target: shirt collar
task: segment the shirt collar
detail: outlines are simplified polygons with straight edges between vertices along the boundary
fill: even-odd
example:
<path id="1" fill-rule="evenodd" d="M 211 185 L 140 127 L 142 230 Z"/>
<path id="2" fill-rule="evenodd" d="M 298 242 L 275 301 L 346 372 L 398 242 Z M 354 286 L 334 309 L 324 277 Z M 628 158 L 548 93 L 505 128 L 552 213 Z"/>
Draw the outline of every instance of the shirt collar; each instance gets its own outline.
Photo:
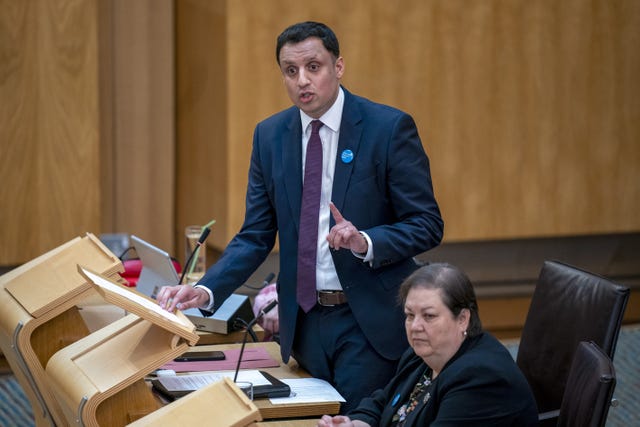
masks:
<path id="1" fill-rule="evenodd" d="M 334 132 L 338 132 L 340 127 L 344 103 L 344 93 L 342 87 L 339 87 L 339 92 L 335 102 L 319 119 L 323 124 Z M 305 132 L 313 118 L 309 116 L 300 109 L 300 114 L 303 133 Z"/>

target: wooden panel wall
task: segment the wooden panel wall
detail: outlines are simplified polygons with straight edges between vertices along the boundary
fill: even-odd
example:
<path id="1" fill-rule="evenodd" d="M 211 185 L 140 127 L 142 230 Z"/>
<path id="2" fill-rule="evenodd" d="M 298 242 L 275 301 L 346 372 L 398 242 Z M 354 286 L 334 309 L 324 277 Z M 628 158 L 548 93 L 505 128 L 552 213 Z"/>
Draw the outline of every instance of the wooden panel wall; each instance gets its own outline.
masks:
<path id="1" fill-rule="evenodd" d="M 86 0 L 26 1 L 0 0 L 0 201 L 0 265 L 21 264 L 83 233 L 124 232 L 135 233 L 163 247 L 173 248 L 174 206 L 174 59 L 173 0 L 105 1 Z"/>
<path id="2" fill-rule="evenodd" d="M 300 1 L 288 0 L 191 0 L 135 1 L 60 0 L 53 2 L 0 0 L 0 240 L 0 265 L 24 262 L 86 231 L 136 233 L 171 251 L 186 224 L 218 220 L 209 241 L 222 248 L 242 224 L 251 137 L 256 122 L 289 105 L 274 58 L 275 36 L 290 23 L 308 19 L 324 21 L 336 29 L 347 66 L 344 84 L 355 93 L 405 109 L 415 117 L 432 163 L 436 191 L 445 219 L 447 241 L 640 231 L 640 73 L 640 3 L 634 0 L 539 0 L 527 1 L 401 0 Z"/>
<path id="3" fill-rule="evenodd" d="M 234 150 L 228 137 L 228 118 L 227 103 L 229 78 L 227 72 L 227 10 L 225 1 L 205 0 L 181 0 L 176 3 L 176 157 L 177 161 L 176 190 L 176 228 L 177 254 L 180 259 L 184 259 L 184 228 L 188 225 L 204 225 L 214 218 L 216 222 L 206 243 L 222 248 L 238 222 L 231 222 L 228 215 L 230 190 L 229 186 L 241 173 L 229 167 L 227 154 Z"/>
<path id="4" fill-rule="evenodd" d="M 96 19 L 96 5 L 94 1 L 22 1 L 0 0 L 0 122 L 0 264 L 8 265 L 24 262 L 86 231 L 99 230 L 101 196 L 99 191 L 100 169 L 98 128 L 99 124 Z"/>
<path id="5" fill-rule="evenodd" d="M 445 239 L 453 241 L 634 231 L 640 230 L 640 84 L 640 2 L 632 0 L 600 1 L 581 0 L 445 1 L 330 0 L 302 2 L 291 0 L 220 2 L 218 25 L 222 16 L 226 16 L 226 50 L 198 59 L 209 65 L 226 63 L 226 94 L 215 101 L 218 110 L 206 111 L 216 117 L 215 111 L 226 111 L 226 136 L 216 131 L 189 142 L 191 149 L 208 154 L 211 167 L 219 166 L 218 152 L 225 157 L 227 182 L 196 180 L 207 194 L 224 194 L 221 200 L 208 199 L 210 213 L 225 209 L 215 230 L 217 243 L 223 245 L 241 225 L 252 132 L 256 122 L 289 105 L 274 58 L 275 38 L 288 24 L 309 19 L 326 22 L 337 32 L 347 67 L 343 83 L 355 93 L 403 108 L 414 116 L 431 159 L 436 193 L 445 217 Z M 198 28 L 204 25 L 201 17 L 181 26 L 178 37 L 182 37 L 181 49 L 189 49 L 191 41 L 198 45 Z M 179 76 L 177 86 L 207 87 L 216 74 L 186 73 Z M 203 1 L 180 2 L 176 6 L 194 13 Z M 197 116 L 192 120 L 185 118 L 184 126 L 206 129 Z M 179 100 L 178 110 L 185 108 Z"/>
<path id="6" fill-rule="evenodd" d="M 111 186 L 112 192 L 106 212 L 111 212 L 111 216 L 103 220 L 103 229 L 107 232 L 125 232 L 134 234 L 170 252 L 174 246 L 175 198 L 175 97 L 174 5 L 172 0 L 109 0 L 102 8 L 110 8 L 110 22 L 101 21 L 104 37 L 109 39 L 110 50 L 101 50 L 104 67 L 100 70 L 104 76 L 103 85 L 110 91 L 104 95 L 104 102 L 112 109 L 102 114 L 112 116 L 112 129 L 102 128 L 111 138 L 104 137 L 102 146 L 112 146 L 113 160 L 113 172 L 110 178 L 106 176 L 106 185 Z"/>

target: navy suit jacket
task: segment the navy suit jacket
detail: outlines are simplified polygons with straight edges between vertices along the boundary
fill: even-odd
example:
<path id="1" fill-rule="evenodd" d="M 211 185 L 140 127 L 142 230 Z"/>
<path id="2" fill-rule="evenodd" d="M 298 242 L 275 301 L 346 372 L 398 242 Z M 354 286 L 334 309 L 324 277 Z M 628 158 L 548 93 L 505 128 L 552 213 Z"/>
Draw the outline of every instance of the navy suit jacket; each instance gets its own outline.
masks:
<path id="1" fill-rule="evenodd" d="M 535 400 L 529 385 L 506 348 L 492 336 L 483 332 L 480 336 L 466 339 L 461 347 L 432 383 L 428 391 L 429 395 L 428 401 L 419 403 L 414 411 L 407 415 L 404 427 L 442 426 L 513 427 L 532 427 L 538 425 L 538 413 Z M 408 349 L 399 362 L 398 372 L 385 388 L 377 391 L 369 398 L 363 399 L 357 408 L 347 415 L 354 420 L 361 420 L 373 426 L 391 426 L 393 417 L 401 406 L 408 401 L 414 386 L 424 373 L 427 366 L 422 359 L 414 353 L 412 349 Z"/>
<path id="2" fill-rule="evenodd" d="M 373 347 L 384 357 L 397 360 L 407 346 L 402 309 L 397 302 L 399 284 L 417 268 L 412 257 L 438 245 L 443 236 L 443 223 L 433 192 L 428 159 L 424 151 L 413 118 L 399 110 L 369 101 L 345 91 L 345 97 L 331 199 L 344 217 L 371 237 L 375 258 L 372 264 L 364 263 L 348 250 L 332 251 L 335 267 L 352 312 Z M 218 262 L 211 267 L 199 283 L 210 288 L 214 293 L 215 309 L 260 266 L 272 249 L 278 235 L 280 255 L 280 269 L 277 282 L 281 353 L 284 361 L 288 361 L 293 341 L 298 307 L 296 300 L 297 241 L 302 189 L 302 132 L 299 108 L 291 107 L 259 123 L 254 132 L 248 183 L 245 220 L 241 229 L 228 245 Z M 347 149 L 353 151 L 353 160 L 349 163 L 341 161 L 341 153 Z"/>

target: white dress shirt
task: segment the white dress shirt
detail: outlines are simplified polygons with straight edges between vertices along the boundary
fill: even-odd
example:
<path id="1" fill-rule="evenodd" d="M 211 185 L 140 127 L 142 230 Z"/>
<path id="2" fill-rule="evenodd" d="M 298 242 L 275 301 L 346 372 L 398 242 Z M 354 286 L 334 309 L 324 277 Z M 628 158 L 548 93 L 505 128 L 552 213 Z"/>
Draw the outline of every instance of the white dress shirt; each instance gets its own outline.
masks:
<path id="1" fill-rule="evenodd" d="M 329 205 L 331 200 L 334 174 L 337 155 L 339 136 L 344 103 L 344 92 L 340 87 L 337 99 L 328 111 L 318 119 L 324 124 L 319 131 L 323 152 L 323 165 L 318 233 L 316 284 L 318 290 L 342 290 L 326 238 L 329 233 L 331 215 Z M 304 173 L 307 145 L 311 134 L 311 122 L 313 118 L 300 111 L 302 130 L 302 178 Z M 362 232 L 368 244 L 368 251 L 366 255 L 353 254 L 365 261 L 370 261 L 373 257 L 372 245 L 369 236 Z"/>
<path id="2" fill-rule="evenodd" d="M 328 111 L 319 119 L 323 124 L 319 131 L 323 152 L 323 164 L 318 234 L 316 280 L 316 286 L 318 290 L 342 290 L 326 238 L 329 233 L 331 215 L 329 205 L 331 200 L 341 121 L 344 103 L 344 92 L 340 87 L 337 99 Z M 314 119 L 300 110 L 302 130 L 302 177 L 304 177 L 305 162 L 307 145 L 311 134 L 311 123 Z M 366 254 L 352 253 L 365 262 L 373 260 L 373 252 L 372 243 L 369 236 L 362 232 L 363 237 L 367 240 L 368 250 Z M 212 311 L 214 303 L 214 296 L 209 289 L 201 285 L 195 285 L 204 289 L 210 296 L 209 304 L 202 309 Z"/>

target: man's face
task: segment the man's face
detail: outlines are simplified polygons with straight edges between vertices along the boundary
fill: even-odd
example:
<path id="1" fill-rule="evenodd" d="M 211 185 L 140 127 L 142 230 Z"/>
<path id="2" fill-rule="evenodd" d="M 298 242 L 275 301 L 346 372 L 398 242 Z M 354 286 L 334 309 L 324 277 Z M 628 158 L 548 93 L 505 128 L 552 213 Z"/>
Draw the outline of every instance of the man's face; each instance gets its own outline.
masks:
<path id="1" fill-rule="evenodd" d="M 312 118 L 319 118 L 330 108 L 337 97 L 341 78 L 344 71 L 344 65 L 342 57 L 335 59 L 332 55 L 324 46 L 319 38 L 311 37 L 299 43 L 287 43 L 281 48 L 279 56 L 281 70 L 288 95 L 294 104 Z"/>

